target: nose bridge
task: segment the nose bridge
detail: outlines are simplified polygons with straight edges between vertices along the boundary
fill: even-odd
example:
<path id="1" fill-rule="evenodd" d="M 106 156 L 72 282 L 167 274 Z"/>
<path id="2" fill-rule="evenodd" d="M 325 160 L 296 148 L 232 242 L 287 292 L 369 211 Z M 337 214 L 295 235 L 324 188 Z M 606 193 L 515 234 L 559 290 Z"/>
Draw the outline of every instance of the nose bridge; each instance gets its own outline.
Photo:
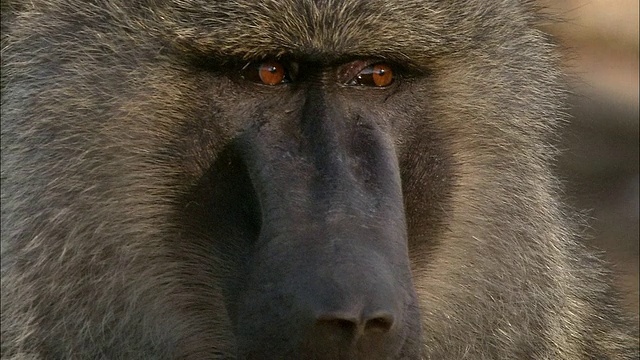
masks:
<path id="1" fill-rule="evenodd" d="M 348 122 L 349 116 L 339 101 L 332 98 L 329 105 L 328 97 L 332 96 L 319 85 L 308 89 L 302 110 L 300 122 L 302 137 L 302 147 L 309 157 L 316 171 L 317 179 L 321 184 L 326 185 L 330 184 L 335 189 L 355 181 L 350 164 L 350 148 L 348 142 L 350 131 Z"/>
<path id="2" fill-rule="evenodd" d="M 274 301 L 292 304 L 290 309 L 269 314 L 275 319 L 287 319 L 298 325 L 295 337 L 309 340 L 302 347 L 306 349 L 353 351 L 365 340 L 382 348 L 390 346 L 406 319 L 405 314 L 406 306 L 413 298 L 406 247 L 406 231 L 398 169 L 393 151 L 384 132 L 375 128 L 359 128 L 348 122 L 352 117 L 345 105 L 319 85 L 308 88 L 301 107 L 288 118 L 279 118 L 242 139 L 249 144 L 242 149 L 261 209 L 262 217 L 260 233 L 253 256 L 257 265 L 250 269 L 250 293 L 254 287 L 263 290 L 255 292 L 250 302 L 269 308 Z M 364 172 L 372 180 L 370 184 L 365 184 Z M 351 141 L 354 137 L 359 141 L 355 148 Z"/>

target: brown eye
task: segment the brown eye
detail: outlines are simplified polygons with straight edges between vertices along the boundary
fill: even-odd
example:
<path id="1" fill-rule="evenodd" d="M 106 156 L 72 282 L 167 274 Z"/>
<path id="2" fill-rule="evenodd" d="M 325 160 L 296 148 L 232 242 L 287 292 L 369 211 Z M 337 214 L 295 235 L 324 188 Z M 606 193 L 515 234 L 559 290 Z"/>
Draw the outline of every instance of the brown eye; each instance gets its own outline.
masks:
<path id="1" fill-rule="evenodd" d="M 379 87 L 389 86 L 393 81 L 393 73 L 391 67 L 385 64 L 374 64 L 373 69 L 372 78 L 375 85 Z"/>
<path id="2" fill-rule="evenodd" d="M 260 65 L 258 71 L 260 79 L 264 84 L 271 85 L 275 85 L 280 83 L 284 80 L 285 76 L 285 72 L 284 68 L 280 63 L 274 62 L 265 62 Z"/>
<path id="3" fill-rule="evenodd" d="M 276 61 L 264 61 L 264 62 L 248 64 L 242 71 L 243 78 L 259 83 L 270 85 L 276 85 L 288 82 L 289 80 L 287 71 L 283 65 Z"/>
<path id="4" fill-rule="evenodd" d="M 392 67 L 383 63 L 377 63 L 369 66 L 360 71 L 347 85 L 355 85 L 377 87 L 385 87 L 391 85 L 394 80 Z"/>

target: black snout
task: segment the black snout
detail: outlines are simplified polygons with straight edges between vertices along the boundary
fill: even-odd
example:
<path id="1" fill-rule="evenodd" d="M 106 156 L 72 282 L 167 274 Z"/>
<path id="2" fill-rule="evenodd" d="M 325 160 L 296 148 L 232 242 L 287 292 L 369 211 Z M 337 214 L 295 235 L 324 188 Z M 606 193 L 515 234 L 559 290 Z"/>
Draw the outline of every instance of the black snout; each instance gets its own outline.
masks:
<path id="1" fill-rule="evenodd" d="M 312 108 L 307 111 L 303 128 L 291 123 L 270 124 L 250 130 L 242 139 L 242 154 L 260 207 L 261 225 L 259 236 L 247 262 L 247 279 L 239 297 L 235 320 L 240 356 L 253 359 L 373 359 L 419 358 L 419 345 L 407 343 L 406 339 L 420 333 L 419 314 L 409 266 L 405 217 L 398 165 L 391 139 L 372 122 L 364 126 L 351 127 L 344 124 L 357 122 L 352 119 L 340 119 Z M 366 123 L 366 119 L 357 119 L 359 124 Z"/>

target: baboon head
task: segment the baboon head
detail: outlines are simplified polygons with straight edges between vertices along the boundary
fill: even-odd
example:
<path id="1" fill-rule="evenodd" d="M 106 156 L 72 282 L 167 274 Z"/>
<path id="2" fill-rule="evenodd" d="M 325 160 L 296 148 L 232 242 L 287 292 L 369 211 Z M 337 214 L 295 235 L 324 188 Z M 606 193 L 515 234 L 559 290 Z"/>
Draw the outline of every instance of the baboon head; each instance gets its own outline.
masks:
<path id="1" fill-rule="evenodd" d="M 577 270 L 571 230 L 555 197 L 555 183 L 547 165 L 554 155 L 552 141 L 561 99 L 551 47 L 545 35 L 534 28 L 539 18 L 528 1 L 228 1 L 35 0 L 16 6 L 3 2 L 2 67 L 2 356 L 56 358 L 304 359 L 551 358 L 561 351 L 573 357 L 585 343 L 575 340 L 577 317 L 587 307 L 578 276 L 597 278 L 597 267 Z"/>

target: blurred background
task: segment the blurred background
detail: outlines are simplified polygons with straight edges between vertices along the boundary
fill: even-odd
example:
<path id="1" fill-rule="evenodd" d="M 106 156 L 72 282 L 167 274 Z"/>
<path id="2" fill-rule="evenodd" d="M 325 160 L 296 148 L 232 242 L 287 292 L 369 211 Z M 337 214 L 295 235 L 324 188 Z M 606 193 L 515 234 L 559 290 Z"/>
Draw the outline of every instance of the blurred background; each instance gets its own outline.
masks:
<path id="1" fill-rule="evenodd" d="M 639 0 L 540 0 L 552 14 L 560 16 L 563 21 L 550 26 L 549 30 L 557 36 L 563 50 L 565 69 L 571 76 L 570 82 L 572 93 L 569 104 L 572 117 L 571 125 L 566 129 L 562 146 L 565 151 L 559 163 L 559 172 L 567 186 L 566 195 L 570 203 L 581 210 L 586 210 L 590 227 L 586 232 L 588 245 L 601 250 L 615 273 L 616 287 L 623 293 L 626 307 L 638 320 L 639 254 L 640 235 L 639 230 L 639 143 L 639 91 L 638 72 L 639 48 L 638 28 Z"/>

